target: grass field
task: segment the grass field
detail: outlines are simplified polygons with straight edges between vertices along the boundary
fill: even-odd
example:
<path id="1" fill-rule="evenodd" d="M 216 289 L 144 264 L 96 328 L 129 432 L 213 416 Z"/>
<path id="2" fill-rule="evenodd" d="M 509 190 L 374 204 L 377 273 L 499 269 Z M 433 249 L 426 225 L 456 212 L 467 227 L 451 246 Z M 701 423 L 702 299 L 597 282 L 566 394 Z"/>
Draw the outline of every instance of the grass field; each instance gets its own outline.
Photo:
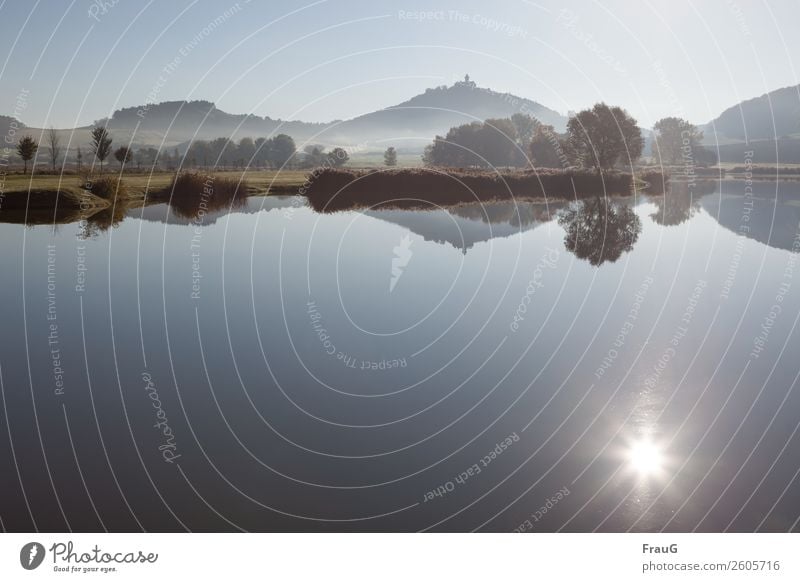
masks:
<path id="1" fill-rule="evenodd" d="M 30 191 L 72 192 L 78 195 L 81 191 L 81 181 L 78 175 L 31 175 L 11 174 L 6 177 L 2 194 L 26 193 Z M 240 179 L 244 173 L 244 178 L 255 192 L 266 192 L 269 187 L 280 189 L 285 188 L 298 187 L 305 181 L 306 171 L 248 171 L 243 173 L 235 171 L 213 172 L 213 176 Z M 143 196 L 146 191 L 160 190 L 169 186 L 176 172 L 158 172 L 153 174 L 145 173 L 126 173 L 121 176 L 131 195 Z M 119 173 L 106 172 L 104 176 L 119 177 Z"/>

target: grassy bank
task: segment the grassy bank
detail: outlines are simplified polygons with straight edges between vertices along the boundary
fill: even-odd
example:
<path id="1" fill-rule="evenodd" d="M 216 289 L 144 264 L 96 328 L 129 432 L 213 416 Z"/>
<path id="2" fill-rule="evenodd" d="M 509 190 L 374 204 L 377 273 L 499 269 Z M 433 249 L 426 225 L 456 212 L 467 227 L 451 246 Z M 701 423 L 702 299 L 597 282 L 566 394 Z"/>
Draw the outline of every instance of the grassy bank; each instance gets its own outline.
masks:
<path id="1" fill-rule="evenodd" d="M 77 175 L 32 175 L 13 174 L 6 176 L 2 187 L 3 198 L 0 210 L 37 209 L 55 209 L 57 205 L 66 209 L 80 207 L 82 200 L 86 201 L 87 192 L 83 187 L 85 182 Z M 210 173 L 216 178 L 226 182 L 246 182 L 248 194 L 281 193 L 295 193 L 306 179 L 306 171 L 252 171 L 242 172 L 227 171 Z M 124 185 L 124 198 L 131 200 L 144 199 L 146 194 L 161 192 L 170 187 L 175 176 L 175 172 L 160 172 L 151 174 L 134 172 L 122 174 L 109 172 L 103 175 L 103 179 L 117 180 L 121 179 Z M 102 206 L 102 201 L 93 199 L 90 194 L 90 204 Z"/>
<path id="2" fill-rule="evenodd" d="M 508 171 L 502 172 L 426 169 L 396 169 L 379 171 L 322 169 L 312 173 L 301 192 L 306 195 L 314 210 L 331 212 L 339 210 L 370 207 L 384 207 L 405 208 L 435 205 L 451 205 L 474 202 L 492 202 L 516 199 L 521 200 L 555 199 L 572 200 L 605 195 L 629 195 L 633 190 L 635 180 L 638 187 L 644 187 L 646 183 L 659 192 L 663 187 L 663 175 L 655 173 L 634 177 L 629 173 L 609 172 L 601 175 L 589 170 Z"/>

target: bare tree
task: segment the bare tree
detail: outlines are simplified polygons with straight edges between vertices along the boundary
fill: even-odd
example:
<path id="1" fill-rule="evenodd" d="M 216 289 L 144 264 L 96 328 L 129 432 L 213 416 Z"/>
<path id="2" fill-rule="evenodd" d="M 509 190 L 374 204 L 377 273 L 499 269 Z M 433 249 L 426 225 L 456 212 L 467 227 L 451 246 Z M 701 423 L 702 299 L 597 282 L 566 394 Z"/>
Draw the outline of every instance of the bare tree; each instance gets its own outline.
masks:
<path id="1" fill-rule="evenodd" d="M 61 153 L 61 139 L 56 129 L 51 126 L 46 134 L 46 141 L 50 154 L 53 170 L 55 173 L 57 161 Z"/>

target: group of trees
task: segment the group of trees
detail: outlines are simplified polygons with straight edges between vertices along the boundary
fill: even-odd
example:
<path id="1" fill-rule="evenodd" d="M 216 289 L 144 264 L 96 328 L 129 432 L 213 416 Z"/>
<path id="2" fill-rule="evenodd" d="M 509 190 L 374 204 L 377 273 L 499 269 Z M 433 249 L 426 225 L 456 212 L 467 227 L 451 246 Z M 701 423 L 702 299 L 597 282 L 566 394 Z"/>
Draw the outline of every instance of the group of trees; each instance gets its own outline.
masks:
<path id="1" fill-rule="evenodd" d="M 138 168 L 146 167 L 174 169 L 180 166 L 199 167 L 207 168 L 225 166 L 242 167 L 251 166 L 258 167 L 281 168 L 293 163 L 296 152 L 295 141 L 284 133 L 271 138 L 242 138 L 238 143 L 226 138 L 219 138 L 210 141 L 198 140 L 191 143 L 185 155 L 181 157 L 176 147 L 172 150 L 145 147 L 134 150 L 128 146 L 112 147 L 113 140 L 108 130 L 99 125 L 92 128 L 90 134 L 90 150 L 102 173 L 104 164 L 110 156 L 117 160 L 121 168 L 134 161 Z M 345 149 L 337 148 L 325 154 L 323 146 L 310 146 L 307 150 L 304 163 L 318 163 L 322 159 L 339 166 L 347 162 L 349 157 Z M 28 162 L 34 158 L 40 146 L 29 134 L 20 139 L 17 145 L 17 152 L 24 164 L 24 173 L 28 171 Z M 55 129 L 49 129 L 44 136 L 49 150 L 53 171 L 55 171 L 62 152 L 61 138 Z M 79 146 L 76 151 L 76 160 L 79 172 L 83 165 L 83 154 Z"/>
<path id="2" fill-rule="evenodd" d="M 223 166 L 244 167 L 267 167 L 276 169 L 284 167 L 292 161 L 296 153 L 296 146 L 293 138 L 285 134 L 280 134 L 270 138 L 258 138 L 254 140 L 249 137 L 242 138 L 238 142 L 222 137 L 210 141 L 200 140 L 193 141 L 189 147 L 185 156 L 184 165 L 207 168 Z"/>
<path id="3" fill-rule="evenodd" d="M 423 156 L 423 161 L 426 165 L 460 167 L 478 166 L 483 167 L 520 166 L 525 158 L 524 150 L 520 148 L 520 138 L 512 119 L 488 119 L 484 122 L 474 122 L 451 128 L 445 136 L 436 136 L 433 143 L 426 147 Z"/>
<path id="4" fill-rule="evenodd" d="M 304 156 L 299 165 L 304 168 L 329 167 L 340 167 L 346 164 L 349 160 L 349 153 L 344 149 L 340 147 L 335 148 L 329 152 L 325 152 L 325 146 L 309 144 L 304 147 Z"/>
<path id="5" fill-rule="evenodd" d="M 483 122 L 475 122 L 451 128 L 445 136 L 436 136 L 433 143 L 426 147 L 423 157 L 425 165 L 457 167 L 518 167 L 563 168 L 575 166 L 603 171 L 622 165 L 629 166 L 640 159 L 644 150 L 645 141 L 637 122 L 622 108 L 599 103 L 589 109 L 584 110 L 569 118 L 565 134 L 558 134 L 552 126 L 543 124 L 528 115 L 516 114 L 507 119 L 489 119 Z M 656 122 L 653 150 L 656 161 L 669 165 L 685 163 L 689 157 L 695 165 L 716 164 L 716 158 L 712 151 L 700 145 L 703 137 L 702 132 L 685 120 L 671 117 Z"/>
<path id="6" fill-rule="evenodd" d="M 91 138 L 90 149 L 100 164 L 101 174 L 103 163 L 111 152 L 112 139 L 105 127 L 95 126 L 91 131 Z M 27 173 L 28 162 L 33 159 L 39 149 L 39 145 L 31 135 L 24 135 L 17 144 L 17 153 L 23 161 L 24 167 L 24 173 Z M 62 149 L 61 137 L 55 129 L 51 127 L 45 134 L 45 140 L 50 156 L 53 171 L 55 171 Z M 132 153 L 128 147 L 120 147 L 113 153 L 122 166 L 131 159 Z M 81 169 L 83 157 L 81 149 L 77 148 L 77 159 L 79 170 Z"/>
<path id="7" fill-rule="evenodd" d="M 29 135 L 25 135 L 19 141 L 17 145 L 17 153 L 23 161 L 24 165 L 24 173 L 27 173 L 27 164 L 37 153 L 39 146 L 37 142 Z M 58 160 L 61 154 L 61 139 L 57 131 L 51 127 L 45 134 L 46 143 L 49 150 L 53 171 L 55 171 Z"/>

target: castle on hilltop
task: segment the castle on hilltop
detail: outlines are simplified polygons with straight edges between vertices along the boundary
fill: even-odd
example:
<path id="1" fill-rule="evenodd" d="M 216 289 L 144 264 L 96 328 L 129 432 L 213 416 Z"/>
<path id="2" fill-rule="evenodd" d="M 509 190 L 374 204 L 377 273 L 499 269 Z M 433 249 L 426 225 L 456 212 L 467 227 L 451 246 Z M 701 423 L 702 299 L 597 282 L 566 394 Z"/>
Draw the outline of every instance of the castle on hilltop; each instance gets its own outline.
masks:
<path id="1" fill-rule="evenodd" d="M 476 87 L 476 83 L 470 79 L 470 78 L 469 74 L 466 74 L 463 81 L 458 81 L 454 83 L 454 86 L 458 86 L 462 87 L 471 88 L 471 89 Z"/>

